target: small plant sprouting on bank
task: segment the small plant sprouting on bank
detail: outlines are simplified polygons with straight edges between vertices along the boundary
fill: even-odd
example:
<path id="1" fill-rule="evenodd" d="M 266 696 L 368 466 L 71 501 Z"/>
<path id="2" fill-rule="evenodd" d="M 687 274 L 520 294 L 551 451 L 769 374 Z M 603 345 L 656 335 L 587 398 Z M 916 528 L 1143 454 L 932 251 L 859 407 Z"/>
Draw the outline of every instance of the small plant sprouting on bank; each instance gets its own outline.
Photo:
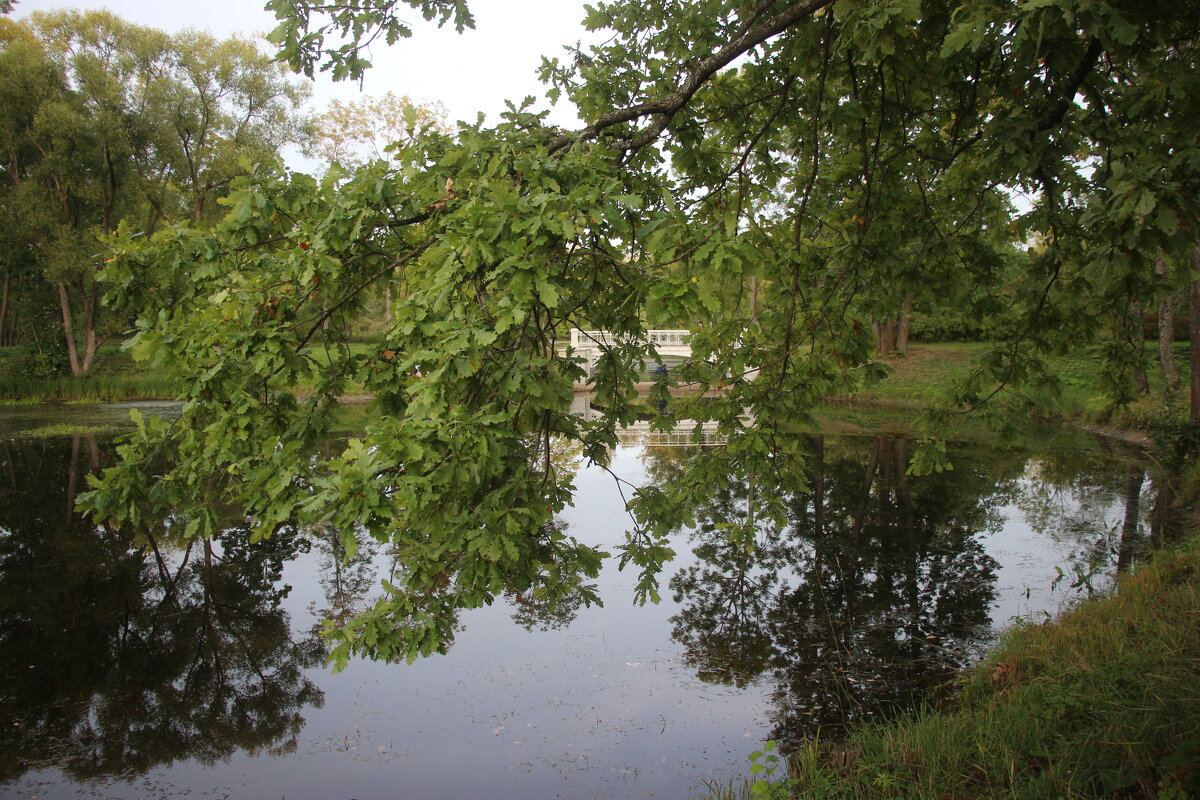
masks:
<path id="1" fill-rule="evenodd" d="M 775 740 L 768 740 L 761 750 L 757 750 L 749 755 L 751 763 L 750 771 L 755 777 L 749 788 L 751 796 L 763 800 L 787 800 L 791 794 L 790 790 L 795 782 L 792 778 L 781 780 L 773 778 L 781 766 L 781 756 L 777 754 L 777 744 Z"/>
<path id="2" fill-rule="evenodd" d="M 1057 573 L 1051 584 L 1051 591 L 1056 590 L 1066 579 L 1071 578 L 1070 589 L 1078 593 L 1085 593 L 1088 598 L 1097 596 L 1099 590 L 1093 584 L 1093 580 L 1100 573 L 1101 565 L 1090 564 L 1085 567 L 1077 564 L 1071 566 L 1071 572 L 1067 573 L 1059 565 L 1054 567 Z"/>

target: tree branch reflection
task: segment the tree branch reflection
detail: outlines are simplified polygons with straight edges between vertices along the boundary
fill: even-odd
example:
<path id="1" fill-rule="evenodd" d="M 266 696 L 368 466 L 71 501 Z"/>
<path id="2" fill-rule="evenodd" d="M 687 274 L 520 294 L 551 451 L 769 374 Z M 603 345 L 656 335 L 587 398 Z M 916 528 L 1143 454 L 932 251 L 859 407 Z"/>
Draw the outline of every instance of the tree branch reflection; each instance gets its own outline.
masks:
<path id="1" fill-rule="evenodd" d="M 0 489 L 0 646 L 4 651 L 0 715 L 6 722 L 0 734 L 0 781 L 10 781 L 33 769 L 58 768 L 75 780 L 133 776 L 184 758 L 211 765 L 238 753 L 283 753 L 294 749 L 306 707 L 322 705 L 323 695 L 304 674 L 324 661 L 324 649 L 314 637 L 293 641 L 288 615 L 279 607 L 289 588 L 279 583 L 284 563 L 308 547 L 297 532 L 251 544 L 246 524 L 229 526 L 215 541 L 185 541 L 177 534 L 184 526 L 173 520 L 139 534 L 98 528 L 70 511 L 83 474 L 98 467 L 102 451 L 95 441 L 76 438 L 5 448 L 9 482 Z"/>

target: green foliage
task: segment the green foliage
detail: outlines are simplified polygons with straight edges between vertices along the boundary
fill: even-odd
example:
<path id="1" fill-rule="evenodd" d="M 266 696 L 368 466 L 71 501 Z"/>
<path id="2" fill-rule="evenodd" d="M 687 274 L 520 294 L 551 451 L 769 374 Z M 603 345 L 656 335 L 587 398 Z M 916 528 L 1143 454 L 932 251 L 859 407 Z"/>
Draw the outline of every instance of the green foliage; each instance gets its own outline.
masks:
<path id="1" fill-rule="evenodd" d="M 396 12 L 397 0 L 355 0 L 334 6 L 303 0 L 270 0 L 266 5 L 282 22 L 266 38 L 280 48 L 280 56 L 292 69 L 312 78 L 315 67 L 331 71 L 333 80 L 360 79 L 370 64 L 360 53 L 380 35 L 388 46 L 412 35 L 412 30 Z M 419 12 L 427 22 L 436 18 L 440 26 L 452 21 L 458 32 L 474 27 L 474 20 L 464 0 L 402 0 L 403 4 Z M 341 37 L 346 40 L 334 45 L 326 46 L 326 37 Z M 321 20 L 315 25 L 309 25 L 314 18 Z M 317 15 L 328 15 L 328 21 Z"/>
<path id="2" fill-rule="evenodd" d="M 246 171 L 245 161 L 276 162 L 278 147 L 301 136 L 294 111 L 305 94 L 250 40 L 235 38 L 221 41 L 193 30 L 175 35 L 126 22 L 105 11 L 36 12 L 20 22 L 0 18 L 0 138 L 6 143 L 0 154 L 0 238 L 6 242 L 5 277 L 12 277 L 19 265 L 20 283 L 6 282 L 4 309 L 7 316 L 9 291 L 24 304 L 30 295 L 46 293 L 61 320 L 57 331 L 64 336 L 72 375 L 88 373 L 100 343 L 129 322 L 128 309 L 100 305 L 96 274 L 107 256 L 99 239 L 115 230 L 123 219 L 132 231 L 147 232 L 179 220 L 210 221 L 220 210 L 215 201 L 226 193 L 231 178 Z M 171 302 L 169 291 L 158 302 Z"/>
<path id="3" fill-rule="evenodd" d="M 758 750 L 748 755 L 751 763 L 750 770 L 755 777 L 750 786 L 750 793 L 752 797 L 764 800 L 786 800 L 791 794 L 792 780 L 781 780 L 775 776 L 781 766 L 786 770 L 786 764 L 781 763 L 781 758 L 776 752 L 776 741 L 768 740 L 764 745 L 762 750 Z"/>
<path id="4" fill-rule="evenodd" d="M 1193 420 L 1186 417 L 1177 409 L 1168 407 L 1157 413 L 1151 421 L 1150 432 L 1165 465 L 1176 472 L 1200 461 L 1200 420 Z"/>
<path id="5" fill-rule="evenodd" d="M 907 468 L 907 473 L 916 476 L 942 472 L 953 467 L 949 460 L 946 449 L 946 442 L 941 439 L 935 439 L 927 437 L 917 441 L 911 461 Z"/>
<path id="6" fill-rule="evenodd" d="M 965 342 L 1002 340 L 1011 336 L 1015 332 L 1016 314 L 1010 314 L 1007 320 L 1004 313 L 981 315 L 974 309 L 957 306 L 947 306 L 926 311 L 919 309 L 914 311 L 910 332 L 913 339 L 920 342 Z"/>
<path id="7" fill-rule="evenodd" d="M 54 326 L 49 326 L 39 335 L 34 333 L 32 345 L 21 348 L 21 354 L 12 361 L 11 372 L 16 378 L 37 380 L 52 378 L 69 373 L 70 368 L 65 345 L 60 335 L 55 335 Z"/>
<path id="8" fill-rule="evenodd" d="M 610 443 L 611 430 L 583 424 L 567 412 L 572 381 L 582 374 L 572 359 L 554 350 L 554 338 L 565 330 L 555 317 L 578 307 L 595 278 L 577 270 L 550 280 L 516 257 L 531 246 L 567 265 L 566 241 L 587 235 L 572 213 L 578 203 L 601 208 L 600 198 L 616 193 L 603 156 L 576 149 L 544 166 L 513 147 L 508 138 L 541 121 L 515 111 L 507 132 L 464 131 L 465 146 L 438 137 L 421 143 L 420 159 L 439 158 L 446 172 L 426 182 L 425 196 L 404 196 L 380 168 L 364 171 L 346 184 L 266 176 L 239 184 L 229 199 L 230 214 L 216 229 L 165 231 L 152 240 L 153 254 L 131 237 L 113 242 L 118 251 L 151 256 L 162 268 L 149 276 L 119 256 L 108 269 L 117 291 L 127 298 L 151 297 L 186 271 L 192 289 L 175 310 L 159 310 L 130 345 L 135 356 L 152 364 L 182 364 L 187 393 L 207 399 L 183 411 L 198 433 L 178 443 L 181 467 L 162 484 L 173 503 L 206 505 L 189 485 L 221 486 L 253 515 L 260 537 L 291 518 L 319 519 L 389 541 L 404 554 L 405 579 L 379 608 L 339 629 L 335 661 L 357 652 L 407 659 L 444 647 L 455 610 L 480 605 L 502 590 L 524 591 L 536 585 L 595 598 L 581 576 L 595 576 L 601 555 L 548 524 L 570 497 L 570 481 L 547 459 L 552 436 L 581 435 L 594 457 Z M 397 248 L 409 269 L 411 288 L 378 350 L 355 354 L 340 335 L 348 303 L 322 308 L 319 286 L 370 281 L 397 264 L 383 248 Z M 390 411 L 337 458 L 303 475 L 292 463 L 329 424 L 336 398 L 354 378 Z M 152 495 L 132 466 L 106 475 L 106 482 L 121 481 L 121 494 L 96 511 L 121 517 Z M 440 212 L 423 209 L 452 204 L 492 234 L 464 242 L 441 228 Z M 388 206 L 431 219 L 428 230 L 392 229 L 390 216 L 364 213 L 364 208 Z M 321 370 L 314 397 L 298 403 L 287 388 L 312 377 Z M 610 356 L 609 364 L 632 363 L 643 347 L 632 343 Z M 512 192 L 509 174 L 515 163 L 523 168 L 530 191 Z M 163 336 L 148 325 L 187 324 L 186 337 Z M 504 193 L 510 203 L 493 209 L 479 201 Z M 491 368 L 492 352 L 510 352 L 500 370 Z M 613 261 L 602 249 L 591 259 L 611 270 Z M 231 244 L 247 256 L 231 261 L 223 249 Z M 301 230 L 289 230 L 297 216 L 312 220 Z M 146 426 L 138 438 L 149 441 L 161 433 Z M 305 344 L 318 343 L 322 361 Z"/>
<path id="9" fill-rule="evenodd" d="M 570 502 L 571 478 L 549 455 L 560 436 L 603 465 L 620 427 L 647 410 L 635 384 L 657 354 L 645 335 L 651 320 L 687 322 L 692 354 L 653 395 L 655 429 L 707 422 L 730 441 L 670 479 L 627 495 L 631 530 L 615 557 L 638 572 L 636 598 L 654 600 L 671 533 L 691 521 L 713 486 L 733 475 L 754 482 L 754 499 L 731 533 L 784 522 L 788 477 L 801 474 L 806 453 L 794 433 L 824 397 L 851 395 L 888 373 L 874 357 L 876 334 L 912 308 L 970 310 L 982 329 L 1012 334 L 982 355 L 946 400 L 958 412 L 1003 400 L 1029 412 L 1059 401 L 1064 390 L 1048 359 L 1088 343 L 1104 347 L 1102 385 L 1114 402 L 1126 402 L 1141 352 L 1135 311 L 1168 288 L 1153 266 L 1159 255 L 1181 264 L 1200 225 L 1197 68 L 1194 3 L 1062 2 L 951 4 L 910 0 L 674 3 L 618 0 L 588 9 L 587 26 L 608 31 L 603 44 L 542 65 L 552 95 L 573 101 L 590 124 L 576 133 L 554 129 L 530 102 L 511 106 L 496 128 L 464 123 L 451 135 L 434 129 L 396 144 L 390 161 L 316 180 L 263 164 L 222 198 L 226 216 L 211 226 L 161 227 L 149 238 L 126 226 L 111 233 L 114 260 L 104 270 L 111 302 L 141 310 L 132 352 L 150 366 L 180 366 L 186 406 L 173 426 L 143 425 L 85 503 L 101 520 L 122 520 L 171 505 L 192 520 L 192 534 L 210 533 L 213 504 L 245 507 L 262 538 L 298 519 L 389 542 L 401 553 L 404 570 L 379 606 L 329 632 L 338 663 L 355 654 L 407 659 L 444 647 L 456 610 L 480 605 L 502 591 L 584 592 L 602 554 L 554 526 L 554 514 Z M 306 2 L 274 2 L 282 58 L 310 74 L 322 64 L 340 78 L 360 75 L 368 43 L 410 35 L 399 14 L 412 9 L 438 24 L 472 25 L 463 0 L 373 0 L 332 7 Z M 381 414 L 361 438 L 323 462 L 309 453 L 351 381 L 376 397 Z M 402 279 L 406 291 L 370 349 L 349 347 L 348 325 L 381 283 Z M 589 371 L 567 345 L 572 328 L 609 331 Z M 586 421 L 568 413 L 572 388 L 586 378 L 606 416 Z M 140 472 L 149 454 L 166 451 L 177 465 L 152 486 Z M 941 462 L 935 445 L 917 463 L 935 471 Z M 1019 213 L 1010 201 L 1015 190 L 1030 199 Z M 692 391 L 668 400 L 669 383 Z"/>

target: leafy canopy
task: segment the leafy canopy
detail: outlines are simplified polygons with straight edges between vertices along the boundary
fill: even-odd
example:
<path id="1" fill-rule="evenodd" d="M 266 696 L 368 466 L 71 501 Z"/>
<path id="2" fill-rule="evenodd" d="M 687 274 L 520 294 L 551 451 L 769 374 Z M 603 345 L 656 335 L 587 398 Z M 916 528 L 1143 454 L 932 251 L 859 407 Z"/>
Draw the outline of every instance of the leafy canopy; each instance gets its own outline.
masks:
<path id="1" fill-rule="evenodd" d="M 167 284 L 185 287 L 172 308 L 145 305 L 134 353 L 155 363 L 184 365 L 184 412 L 176 423 L 146 421 L 86 502 L 101 520 L 136 518 L 147 507 L 173 507 L 196 536 L 216 534 L 213 499 L 248 509 L 260 537 L 293 520 L 336 526 L 350 551 L 360 535 L 388 542 L 402 554 L 404 572 L 377 606 L 330 631 L 339 664 L 354 654 L 411 659 L 445 646 L 456 611 L 486 603 L 506 588 L 548 598 L 594 594 L 588 583 L 604 555 L 553 523 L 572 495 L 571 474 L 549 458 L 557 438 L 577 442 L 585 458 L 604 465 L 619 428 L 653 407 L 657 427 L 709 420 L 730 437 L 728 446 L 695 454 L 662 483 L 629 492 L 630 530 L 616 557 L 639 571 L 638 600 L 654 599 L 668 539 L 731 475 L 749 486 L 735 537 L 785 519 L 783 477 L 802 475 L 802 427 L 821 398 L 841 395 L 887 371 L 873 356 L 872 323 L 899 310 L 903 293 L 955 293 L 982 320 L 1003 312 L 1014 336 L 983 361 L 955 398 L 954 409 L 971 409 L 1014 387 L 1052 397 L 1057 385 L 1039 356 L 1081 342 L 1112 341 L 1114 391 L 1120 393 L 1132 306 L 1164 290 L 1151 265 L 1157 253 L 1182 258 L 1197 224 L 1197 3 L 1072 0 L 954 4 L 929 0 L 612 1 L 590 7 L 586 25 L 610 33 L 606 43 L 542 65 L 553 96 L 575 102 L 589 125 L 577 132 L 555 129 L 530 102 L 510 106 L 499 125 L 469 124 L 400 142 L 390 164 L 370 163 L 348 179 L 281 174 L 267 168 L 237 185 L 218 224 L 164 229 L 146 242 L 118 233 L 107 275 L 113 298 L 136 304 Z M 416 11 L 439 24 L 471 25 L 464 2 L 274 3 L 281 57 L 308 74 L 327 67 L 339 78 L 360 76 L 367 43 L 409 35 L 401 12 Z M 668 378 L 698 392 L 672 399 L 660 380 L 647 406 L 636 393 L 652 317 L 687 321 L 694 355 Z M 366 355 L 349 348 L 344 331 L 366 290 L 400 270 L 408 288 L 391 323 Z M 330 460 L 311 454 L 342 394 L 354 382 L 375 395 L 379 416 Z M 603 419 L 584 420 L 568 413 L 573 385 L 586 376 L 567 344 L 571 328 L 614 332 L 590 376 Z M 166 450 L 176 465 L 162 475 L 147 475 L 148 458 Z M 936 445 L 913 457 L 920 469 L 941 466 Z"/>

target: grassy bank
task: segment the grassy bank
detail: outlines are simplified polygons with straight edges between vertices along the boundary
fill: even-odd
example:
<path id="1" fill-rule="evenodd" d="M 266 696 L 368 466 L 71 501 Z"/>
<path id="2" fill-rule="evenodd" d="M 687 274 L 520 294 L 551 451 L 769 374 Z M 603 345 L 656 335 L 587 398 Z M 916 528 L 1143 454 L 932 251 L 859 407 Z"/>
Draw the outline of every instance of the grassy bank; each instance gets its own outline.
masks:
<path id="1" fill-rule="evenodd" d="M 1164 555 L 1122 580 L 1116 594 L 1069 611 L 1055 623 L 1014 628 L 991 658 L 964 677 L 961 696 L 952 711 L 926 711 L 899 724 L 868 727 L 837 749 L 813 747 L 794 758 L 791 796 L 799 798 L 1081 798 L 1109 797 L 1184 798 L 1200 794 L 1200 541 L 1194 539 L 1182 550 Z"/>
<path id="2" fill-rule="evenodd" d="M 908 357 L 886 359 L 892 373 L 887 379 L 844 400 L 852 404 L 874 404 L 924 409 L 947 402 L 954 385 L 969 374 L 977 361 L 992 349 L 993 344 L 981 342 L 913 344 Z M 1095 346 L 1064 356 L 1053 357 L 1048 360 L 1049 371 L 1057 378 L 1058 390 L 1053 392 L 1044 389 L 1034 393 L 1015 387 L 1013 392 L 999 394 L 995 402 L 999 406 L 1016 403 L 1023 407 L 1031 405 L 1039 414 L 1132 427 L 1141 425 L 1152 412 L 1153 401 L 1140 401 L 1125 409 L 1114 409 L 1102 389 L 1103 355 L 1100 347 Z M 1146 357 L 1147 373 L 1152 397 L 1161 397 L 1163 381 L 1156 347 L 1147 346 Z M 1179 341 L 1175 347 L 1175 359 L 1185 387 L 1190 376 L 1187 344 Z"/>
<path id="3" fill-rule="evenodd" d="M 53 402 L 101 402 L 175 399 L 179 393 L 174 376 L 161 370 L 153 370 L 135 361 L 119 342 L 110 342 L 99 349 L 95 362 L 88 375 L 80 377 L 65 375 L 46 377 L 32 376 L 26 366 L 29 354 L 20 348 L 0 348 L 0 404 L 15 404 Z M 361 343 L 351 343 L 351 352 L 357 355 L 373 352 L 374 346 Z M 313 353 L 318 363 L 327 363 L 324 351 L 314 349 Z M 352 394 L 362 390 L 357 384 L 351 383 L 347 390 Z M 313 386 L 299 386 L 299 392 L 312 391 Z"/>
<path id="4" fill-rule="evenodd" d="M 169 399 L 175 395 L 172 377 L 136 364 L 115 340 L 102 347 L 89 376 L 32 377 L 21 365 L 28 354 L 17 348 L 0 348 L 0 403 L 135 400 Z M 884 381 L 838 403 L 843 407 L 879 405 L 897 408 L 923 409 L 945 402 L 954 383 L 968 374 L 974 362 L 993 347 L 988 343 L 960 343 L 914 344 L 908 357 L 886 360 L 893 373 Z M 1060 395 L 1039 397 L 1040 413 L 1108 422 L 1111 416 L 1099 385 L 1101 362 L 1099 347 L 1053 360 L 1050 366 L 1062 385 Z M 1185 343 L 1177 345 L 1177 357 L 1185 382 L 1188 374 Z M 352 343 L 351 352 L 363 354 L 373 351 L 372 345 Z M 1161 382 L 1156 365 L 1149 373 L 1152 388 Z M 1116 421 L 1130 423 L 1138 414 L 1138 409 Z M 1147 363 L 1155 366 L 1157 355 L 1147 350 Z M 853 411 L 838 411 L 830 417 L 855 416 Z M 319 362 L 324 360 L 322 351 L 313 351 Z"/>
<path id="5" fill-rule="evenodd" d="M 807 800 L 941 800 L 979 798 L 1148 798 L 1170 800 L 1200 797 L 1200 537 L 1194 531 L 1188 541 L 1123 577 L 1113 595 L 1083 604 L 1050 623 L 1012 628 L 989 658 L 964 676 L 954 699 L 944 709 L 928 709 L 893 723 L 868 725 L 838 745 L 814 744 L 791 758 L 790 779 L 716 790 L 712 800 L 759 797 Z"/>
<path id="6" fill-rule="evenodd" d="M 40 376 L 28 370 L 28 353 L 20 348 L 0 348 L 0 404 L 38 403 L 43 402 L 106 402 L 126 400 L 151 400 L 172 399 L 176 394 L 175 384 L 172 377 L 159 371 L 150 371 L 133 361 L 127 352 L 121 349 L 121 342 L 109 342 L 99 349 L 93 367 L 87 376 L 78 377 L 68 375 Z"/>
<path id="7" fill-rule="evenodd" d="M 148 374 L 45 378 L 22 378 L 0 377 L 0 404 L 55 402 L 112 402 L 126 400 L 160 400 L 171 399 L 176 395 L 174 381 L 159 376 Z"/>

